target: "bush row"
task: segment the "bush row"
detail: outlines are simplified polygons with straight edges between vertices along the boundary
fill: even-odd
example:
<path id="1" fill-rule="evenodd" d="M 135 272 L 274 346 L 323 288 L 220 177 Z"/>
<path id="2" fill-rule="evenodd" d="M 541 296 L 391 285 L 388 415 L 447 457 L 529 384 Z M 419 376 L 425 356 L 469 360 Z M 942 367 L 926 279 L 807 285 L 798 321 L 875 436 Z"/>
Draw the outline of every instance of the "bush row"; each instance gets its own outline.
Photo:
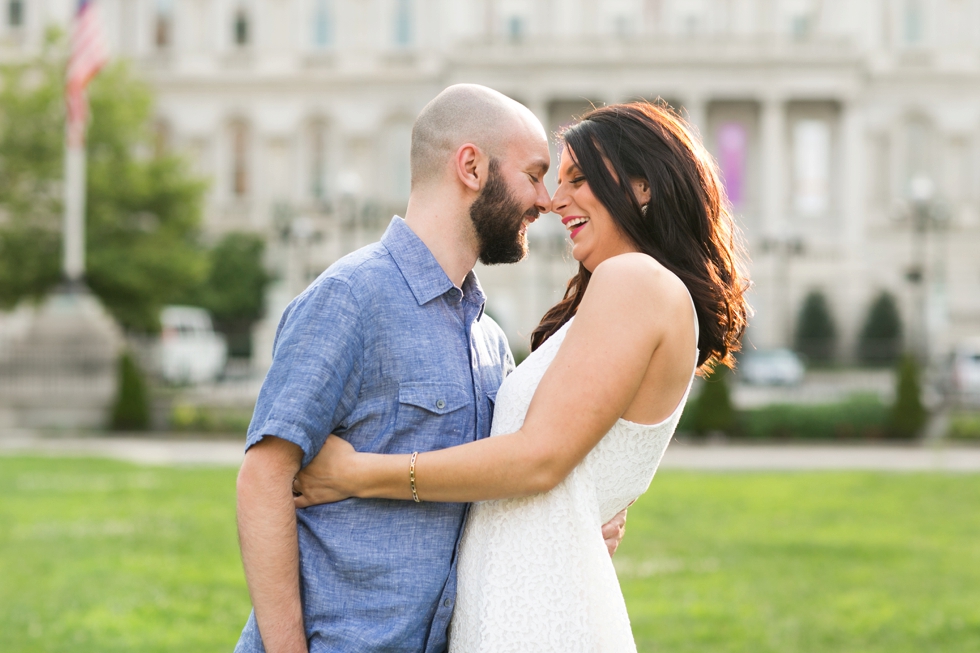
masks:
<path id="1" fill-rule="evenodd" d="M 875 395 L 857 395 L 837 403 L 812 405 L 800 404 L 778 404 L 750 410 L 736 410 L 732 404 L 728 387 L 730 375 L 726 368 L 719 368 L 706 378 L 700 395 L 688 405 L 678 427 L 678 431 L 706 435 L 718 432 L 731 436 L 764 439 L 799 438 L 804 439 L 913 438 L 920 434 L 929 416 L 921 402 L 918 368 L 910 356 L 899 362 L 895 403 L 886 405 Z"/>

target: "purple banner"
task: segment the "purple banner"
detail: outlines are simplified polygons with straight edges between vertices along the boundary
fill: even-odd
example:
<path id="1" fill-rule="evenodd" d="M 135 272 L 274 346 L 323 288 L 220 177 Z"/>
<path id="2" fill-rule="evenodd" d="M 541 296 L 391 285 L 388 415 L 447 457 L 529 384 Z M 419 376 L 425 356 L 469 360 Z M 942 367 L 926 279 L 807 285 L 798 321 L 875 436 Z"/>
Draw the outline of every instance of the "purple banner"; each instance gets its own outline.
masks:
<path id="1" fill-rule="evenodd" d="M 717 132 L 718 152 L 718 161 L 729 200 L 733 206 L 738 207 L 742 205 L 745 199 L 745 182 L 747 162 L 748 135 L 745 126 L 738 122 L 728 122 L 720 125 Z"/>

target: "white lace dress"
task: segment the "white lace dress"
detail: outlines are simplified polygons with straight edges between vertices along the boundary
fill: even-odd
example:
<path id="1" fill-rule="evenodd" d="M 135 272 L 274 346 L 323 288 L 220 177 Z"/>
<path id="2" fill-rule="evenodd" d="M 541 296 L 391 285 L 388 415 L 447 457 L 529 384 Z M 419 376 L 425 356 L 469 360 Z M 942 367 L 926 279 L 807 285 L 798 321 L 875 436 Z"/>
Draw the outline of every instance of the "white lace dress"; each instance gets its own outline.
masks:
<path id="1" fill-rule="evenodd" d="M 671 416 L 657 425 L 642 425 L 620 419 L 563 482 L 547 493 L 522 498 L 481 502 L 472 506 L 462 540 L 458 568 L 457 598 L 449 639 L 451 653 L 624 653 L 636 650 L 621 589 L 601 533 L 601 526 L 648 488 L 678 422 L 691 385 Z M 491 437 L 520 429 L 534 392 L 563 340 L 571 321 L 554 334 L 507 377 L 498 390 Z"/>

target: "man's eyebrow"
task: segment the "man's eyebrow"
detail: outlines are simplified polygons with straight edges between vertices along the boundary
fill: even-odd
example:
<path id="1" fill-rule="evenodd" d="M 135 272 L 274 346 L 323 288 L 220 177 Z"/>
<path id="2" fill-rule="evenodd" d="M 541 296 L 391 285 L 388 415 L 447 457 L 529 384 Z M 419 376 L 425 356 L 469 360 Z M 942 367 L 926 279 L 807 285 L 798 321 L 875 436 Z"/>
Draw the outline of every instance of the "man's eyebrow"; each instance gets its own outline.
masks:
<path id="1" fill-rule="evenodd" d="M 546 173 L 550 166 L 550 162 L 546 159 L 541 158 L 535 161 L 531 164 L 530 169 L 539 169 L 542 175 Z"/>

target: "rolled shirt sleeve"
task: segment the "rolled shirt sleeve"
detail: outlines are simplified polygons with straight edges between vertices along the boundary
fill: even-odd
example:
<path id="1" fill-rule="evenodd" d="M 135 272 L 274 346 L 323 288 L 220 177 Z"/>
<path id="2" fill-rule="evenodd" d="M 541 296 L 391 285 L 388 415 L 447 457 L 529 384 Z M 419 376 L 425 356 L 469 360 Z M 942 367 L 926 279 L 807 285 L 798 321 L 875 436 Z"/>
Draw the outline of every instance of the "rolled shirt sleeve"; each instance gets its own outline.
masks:
<path id="1" fill-rule="evenodd" d="M 274 436 L 298 445 L 304 452 L 302 466 L 307 465 L 323 445 L 328 435 L 340 426 L 356 404 L 362 366 L 363 348 L 359 306 L 346 281 L 334 278 L 320 280 L 293 301 L 284 312 L 278 328 L 273 350 L 273 361 L 259 394 L 247 437 L 246 450 L 267 436 Z"/>

